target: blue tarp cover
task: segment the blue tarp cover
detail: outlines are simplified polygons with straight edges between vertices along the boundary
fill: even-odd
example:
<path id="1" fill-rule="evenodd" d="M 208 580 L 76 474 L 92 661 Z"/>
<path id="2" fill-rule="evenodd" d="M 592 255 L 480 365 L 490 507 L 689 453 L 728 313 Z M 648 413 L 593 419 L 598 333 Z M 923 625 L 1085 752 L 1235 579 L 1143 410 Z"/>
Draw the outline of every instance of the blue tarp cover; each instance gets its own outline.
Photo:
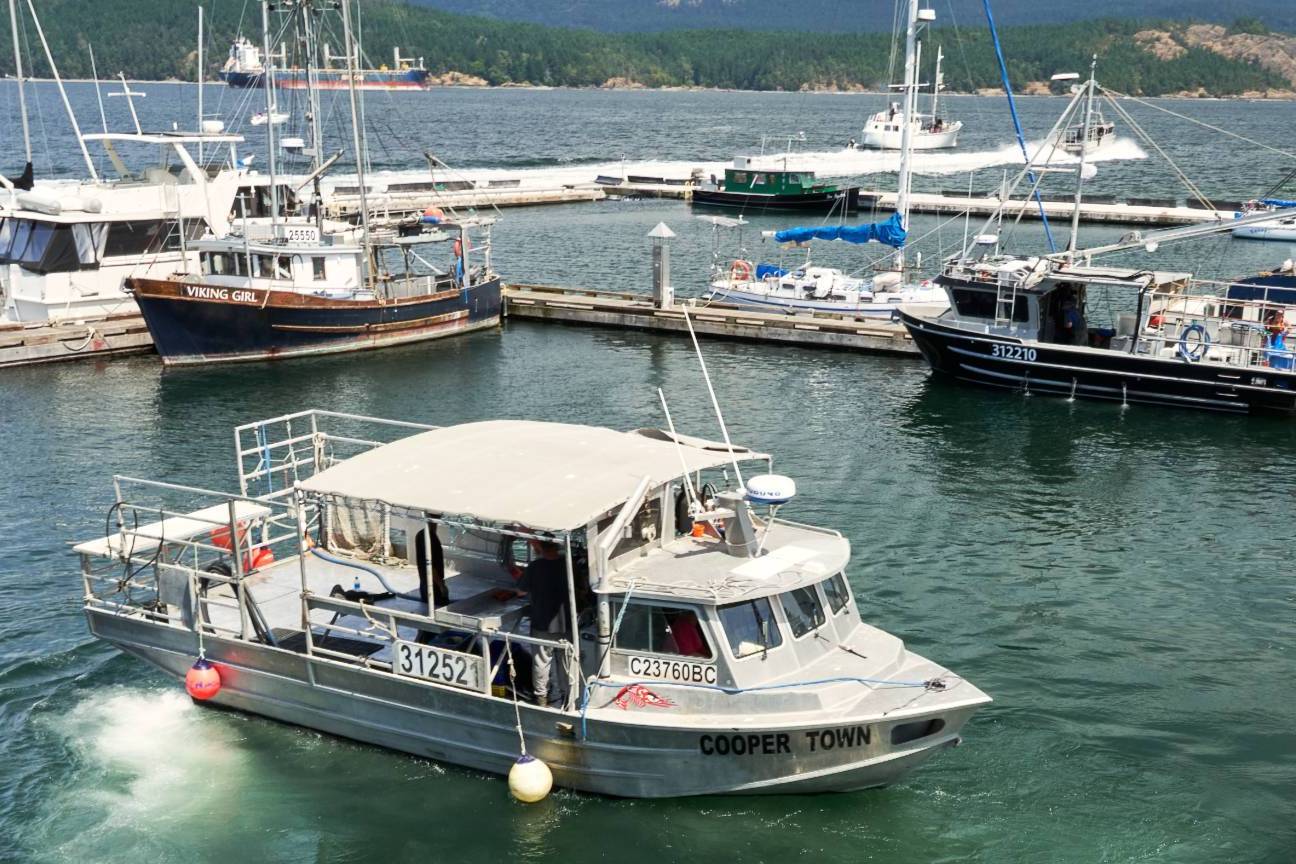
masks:
<path id="1" fill-rule="evenodd" d="M 1284 209 L 1289 208 L 1296 207 L 1296 201 L 1280 199 L 1261 199 L 1260 203 L 1265 205 Z"/>
<path id="2" fill-rule="evenodd" d="M 755 280 L 762 280 L 767 276 L 773 276 L 780 277 L 789 272 L 785 269 L 772 264 L 762 263 L 756 266 L 755 275 Z"/>
<path id="3" fill-rule="evenodd" d="M 848 226 L 798 227 L 780 231 L 775 234 L 775 241 L 782 243 L 790 242 L 801 243 L 814 239 L 827 240 L 842 240 L 852 243 L 861 244 L 871 242 L 880 242 L 898 249 L 904 246 L 907 234 L 901 223 L 898 212 L 885 222 Z"/>

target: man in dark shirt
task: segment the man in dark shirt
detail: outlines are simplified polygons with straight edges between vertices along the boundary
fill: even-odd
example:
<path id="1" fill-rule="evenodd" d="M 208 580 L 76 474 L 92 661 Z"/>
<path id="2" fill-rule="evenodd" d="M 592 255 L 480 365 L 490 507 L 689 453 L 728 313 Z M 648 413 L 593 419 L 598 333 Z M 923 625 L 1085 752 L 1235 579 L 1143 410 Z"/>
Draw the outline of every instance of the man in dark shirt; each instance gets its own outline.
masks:
<path id="1" fill-rule="evenodd" d="M 566 637 L 569 630 L 570 611 L 566 567 L 557 543 L 545 541 L 540 543 L 540 557 L 530 562 L 519 580 L 518 588 L 530 597 L 530 635 L 535 638 L 558 640 Z M 533 650 L 533 689 L 536 705 L 548 705 L 551 673 L 555 651 L 552 647 L 534 645 Z M 560 664 L 558 671 L 559 684 L 556 695 L 561 698 L 567 685 L 566 664 Z"/>

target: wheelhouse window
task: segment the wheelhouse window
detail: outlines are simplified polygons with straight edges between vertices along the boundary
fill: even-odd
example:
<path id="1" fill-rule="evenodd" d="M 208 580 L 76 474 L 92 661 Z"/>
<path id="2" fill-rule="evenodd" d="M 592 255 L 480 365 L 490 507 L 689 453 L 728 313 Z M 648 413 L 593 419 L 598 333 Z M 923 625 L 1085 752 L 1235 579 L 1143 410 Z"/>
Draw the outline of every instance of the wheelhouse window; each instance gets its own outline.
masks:
<path id="1" fill-rule="evenodd" d="M 311 263 L 314 281 L 325 281 L 326 277 L 326 259 L 323 257 L 311 257 Z"/>
<path id="2" fill-rule="evenodd" d="M 0 263 L 16 263 L 31 271 L 39 273 L 66 272 L 97 268 L 103 255 L 106 227 L 105 223 L 54 223 L 28 219 L 9 219 L 0 224 Z"/>
<path id="3" fill-rule="evenodd" d="M 142 255 L 156 253 L 162 249 L 174 224 L 156 220 L 139 220 L 109 223 L 107 242 L 103 254 L 107 257 L 127 255 Z"/>
<path id="4" fill-rule="evenodd" d="M 824 610 L 812 586 L 806 586 L 780 595 L 780 600 L 794 637 L 800 638 L 822 626 L 826 620 Z"/>
<path id="5" fill-rule="evenodd" d="M 828 602 L 829 608 L 834 615 L 842 612 L 849 605 L 850 592 L 843 574 L 838 573 L 822 584 L 823 591 Z"/>
<path id="6" fill-rule="evenodd" d="M 755 600 L 723 605 L 718 608 L 719 617 L 733 656 L 739 659 L 779 647 L 783 642 L 781 631 L 772 614 L 770 600 L 764 597 Z"/>
<path id="7" fill-rule="evenodd" d="M 237 269 L 238 256 L 227 253 L 203 253 L 201 257 L 203 274 L 221 276 L 234 274 Z"/>
<path id="8" fill-rule="evenodd" d="M 687 609 L 632 603 L 627 605 L 613 644 L 617 649 L 708 659 L 714 656 L 695 612 Z M 621 605 L 617 603 L 613 612 L 613 621 L 621 614 Z"/>
<path id="9" fill-rule="evenodd" d="M 952 290 L 954 304 L 960 316 L 993 319 L 997 317 L 996 302 L 996 293 L 992 291 L 966 288 L 956 288 Z M 1025 322 L 1029 320 L 1029 311 L 1026 297 L 1018 295 L 1015 299 L 1012 320 L 1016 322 Z"/>
<path id="10" fill-rule="evenodd" d="M 256 268 L 254 275 L 264 278 L 274 278 L 275 256 L 271 255 L 256 255 L 254 257 Z"/>

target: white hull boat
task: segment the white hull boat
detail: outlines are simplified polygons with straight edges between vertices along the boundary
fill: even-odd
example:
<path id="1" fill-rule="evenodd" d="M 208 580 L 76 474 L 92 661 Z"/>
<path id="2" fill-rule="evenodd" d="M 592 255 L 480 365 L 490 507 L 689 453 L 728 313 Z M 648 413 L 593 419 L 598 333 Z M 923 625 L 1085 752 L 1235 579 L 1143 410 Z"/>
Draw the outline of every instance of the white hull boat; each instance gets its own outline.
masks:
<path id="1" fill-rule="evenodd" d="M 92 634 L 184 682 L 193 699 L 513 779 L 519 765 L 519 737 L 559 787 L 625 797 L 849 791 L 889 785 L 959 740 L 966 721 L 991 699 L 970 682 L 907 649 L 901 640 L 862 621 L 846 575 L 851 546 L 837 531 L 785 521 L 776 512 L 796 492 L 791 479 L 757 472 L 770 458 L 739 447 L 653 430 L 627 432 L 557 423 L 491 421 L 441 428 L 311 410 L 238 429 L 240 495 L 183 490 L 201 509 L 183 514 L 162 510 L 177 486 L 120 478 L 111 532 L 80 544 L 85 612 Z M 747 466 L 737 490 L 723 475 Z"/>

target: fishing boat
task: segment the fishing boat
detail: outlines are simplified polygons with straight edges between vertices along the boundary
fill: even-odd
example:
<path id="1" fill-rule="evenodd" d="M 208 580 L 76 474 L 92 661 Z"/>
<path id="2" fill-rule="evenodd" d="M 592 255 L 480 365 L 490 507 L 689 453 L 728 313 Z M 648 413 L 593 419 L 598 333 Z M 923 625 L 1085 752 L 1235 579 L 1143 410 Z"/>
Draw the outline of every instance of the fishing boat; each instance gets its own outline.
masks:
<path id="1" fill-rule="evenodd" d="M 804 261 L 790 265 L 752 262 L 742 253 L 729 266 L 720 267 L 718 254 L 713 252 L 712 276 L 706 299 L 754 306 L 779 308 L 789 311 L 823 311 L 855 316 L 895 319 L 902 304 L 933 315 L 949 307 L 944 290 L 926 280 L 917 284 L 906 278 L 905 249 L 908 233 L 914 135 L 902 135 L 896 212 L 884 222 L 858 225 L 844 224 L 796 227 L 763 234 L 778 243 L 806 247 Z M 857 244 L 880 243 L 895 249 L 884 262 L 871 262 L 862 275 L 813 262 L 811 244 L 815 240 Z M 920 32 L 935 19 L 935 11 L 921 9 L 918 0 L 909 0 L 906 31 L 904 107 L 912 117 L 916 110 L 918 88 L 917 72 L 921 50 Z M 741 219 L 728 227 L 742 227 Z"/>
<path id="2" fill-rule="evenodd" d="M 518 774 L 542 771 L 559 787 L 621 797 L 839 792 L 887 786 L 959 741 L 965 723 L 991 699 L 966 679 L 908 649 L 902 640 L 863 621 L 848 577 L 850 542 L 835 530 L 790 521 L 777 514 L 796 493 L 792 479 L 769 474 L 769 457 L 737 445 L 653 429 L 626 431 L 564 423 L 494 420 L 437 427 L 321 411 L 306 411 L 237 428 L 239 492 L 230 494 L 117 476 L 107 533 L 78 543 L 85 613 L 92 635 L 165 672 L 202 704 L 237 710 L 478 771 L 509 776 L 515 796 L 524 797 Z M 557 605 L 543 632 L 529 618 L 539 612 L 538 572 L 553 580 L 543 594 Z"/>
<path id="3" fill-rule="evenodd" d="M 357 90 L 350 90 L 353 143 L 360 198 L 360 226 L 350 233 L 326 233 L 320 213 L 288 220 L 273 215 L 267 223 L 242 223 L 223 238 L 205 238 L 193 244 L 201 260 L 196 272 L 174 273 L 161 278 L 131 278 L 126 281 L 165 365 L 183 365 L 275 359 L 372 349 L 438 338 L 499 326 L 502 286 L 491 265 L 491 219 L 449 217 L 436 207 L 407 228 L 372 230 L 365 190 L 364 131 L 358 117 Z M 451 259 L 439 266 L 419 251 L 454 234 Z M 270 177 L 276 174 L 276 142 L 273 123 L 268 126 L 267 149 Z M 352 46 L 349 3 L 342 3 L 343 30 L 348 46 Z M 266 88 L 267 111 L 272 112 L 277 84 Z M 263 31 L 269 35 L 269 3 L 262 3 Z M 310 0 L 302 0 L 297 11 L 307 10 Z M 326 165 L 311 172 L 316 181 Z M 309 148 L 318 160 L 319 146 Z"/>
<path id="4" fill-rule="evenodd" d="M 1093 107 L 1093 117 L 1087 122 L 1081 121 L 1066 128 L 1060 142 L 1063 150 L 1074 155 L 1082 153 L 1086 155 L 1092 154 L 1109 145 L 1116 140 L 1114 123 L 1103 118 L 1100 107 L 1096 103 Z"/>
<path id="5" fill-rule="evenodd" d="M 326 90 L 346 90 L 351 82 L 359 89 L 390 91 L 425 89 L 429 75 L 422 58 L 415 59 L 401 56 L 399 47 L 393 48 L 393 66 L 374 69 L 354 69 L 349 74 L 346 68 L 335 68 L 334 63 L 344 59 L 331 54 L 327 43 L 320 41 L 322 55 L 304 58 L 298 69 L 289 63 L 286 45 L 276 53 L 280 62 L 271 74 L 274 87 L 287 90 L 304 90 L 310 87 Z M 241 36 L 231 45 L 227 59 L 219 75 L 228 86 L 235 88 L 262 88 L 264 84 L 266 62 L 262 47 Z"/>
<path id="6" fill-rule="evenodd" d="M 695 205 L 741 209 L 748 212 L 791 211 L 830 213 L 856 213 L 859 205 L 859 187 L 851 185 L 846 186 L 818 181 L 813 170 L 788 169 L 785 157 L 781 167 L 760 164 L 758 160 L 739 156 L 732 167 L 725 169 L 723 180 L 718 181 L 713 177 L 710 183 L 704 183 L 693 190 L 690 201 Z"/>
<path id="7" fill-rule="evenodd" d="M 958 134 L 963 127 L 962 121 L 946 119 L 939 114 L 939 97 L 944 85 L 941 69 L 943 55 L 938 45 L 938 51 L 929 112 L 924 114 L 915 111 L 909 115 L 908 125 L 910 138 L 908 146 L 916 150 L 942 149 L 956 147 Z M 901 102 L 891 102 L 886 110 L 878 112 L 871 116 L 863 127 L 861 143 L 864 147 L 889 150 L 900 150 L 904 147 L 905 109 Z"/>
<path id="8" fill-rule="evenodd" d="M 1269 221 L 1234 228 L 1231 232 L 1233 236 L 1246 239 L 1296 242 L 1296 216 L 1277 216 Z M 1274 213 L 1280 210 L 1296 207 L 1296 202 L 1282 199 L 1264 198 L 1246 202 L 1238 213 L 1238 217 L 1260 213 Z"/>

